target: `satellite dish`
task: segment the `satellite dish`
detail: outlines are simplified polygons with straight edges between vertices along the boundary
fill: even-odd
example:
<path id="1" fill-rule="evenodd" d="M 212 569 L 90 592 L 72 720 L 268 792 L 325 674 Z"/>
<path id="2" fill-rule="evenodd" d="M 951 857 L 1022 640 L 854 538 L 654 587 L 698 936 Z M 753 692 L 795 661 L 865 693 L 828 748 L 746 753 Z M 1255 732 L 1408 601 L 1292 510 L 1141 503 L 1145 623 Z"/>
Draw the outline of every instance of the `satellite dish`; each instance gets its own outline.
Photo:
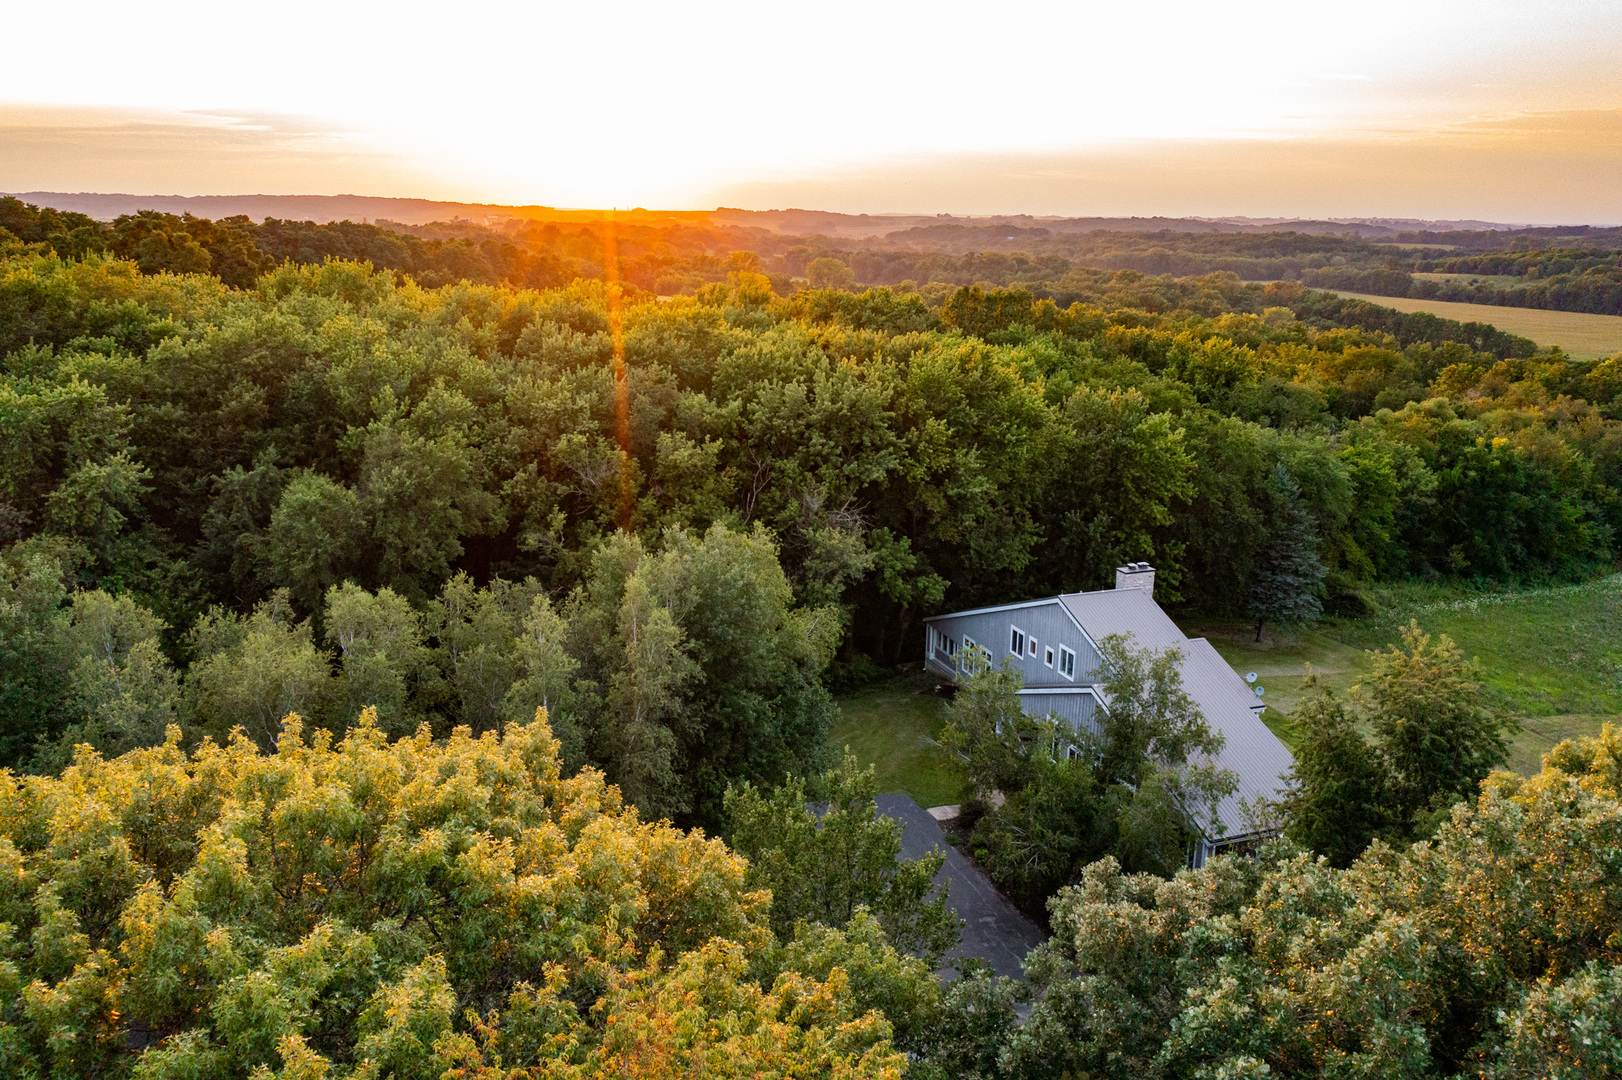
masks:
<path id="1" fill-rule="evenodd" d="M 1263 697 L 1265 693 L 1265 688 L 1259 685 L 1254 688 L 1255 696 L 1259 698 Z"/>
<path id="2" fill-rule="evenodd" d="M 1253 672 L 1249 672 L 1244 677 L 1246 682 L 1253 684 L 1257 681 L 1257 673 Z"/>

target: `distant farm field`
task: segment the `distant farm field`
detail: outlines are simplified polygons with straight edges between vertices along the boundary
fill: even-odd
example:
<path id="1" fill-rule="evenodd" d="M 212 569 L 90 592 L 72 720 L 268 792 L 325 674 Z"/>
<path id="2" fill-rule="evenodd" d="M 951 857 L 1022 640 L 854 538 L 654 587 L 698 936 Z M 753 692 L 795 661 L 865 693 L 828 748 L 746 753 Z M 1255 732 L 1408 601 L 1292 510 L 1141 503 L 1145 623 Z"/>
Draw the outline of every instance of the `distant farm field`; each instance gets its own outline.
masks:
<path id="1" fill-rule="evenodd" d="M 1558 346 L 1574 359 L 1591 359 L 1622 352 L 1622 316 L 1618 316 L 1380 296 L 1328 289 L 1346 298 L 1359 299 L 1407 313 L 1423 312 L 1462 322 L 1488 323 L 1500 330 L 1528 338 L 1541 346 Z"/>
<path id="2" fill-rule="evenodd" d="M 1528 283 L 1526 278 L 1512 275 L 1483 275 L 1435 272 L 1437 273 L 1415 273 L 1411 276 L 1417 280 L 1431 281 L 1440 283 L 1451 282 L 1482 283 L 1499 288 L 1514 288 Z"/>

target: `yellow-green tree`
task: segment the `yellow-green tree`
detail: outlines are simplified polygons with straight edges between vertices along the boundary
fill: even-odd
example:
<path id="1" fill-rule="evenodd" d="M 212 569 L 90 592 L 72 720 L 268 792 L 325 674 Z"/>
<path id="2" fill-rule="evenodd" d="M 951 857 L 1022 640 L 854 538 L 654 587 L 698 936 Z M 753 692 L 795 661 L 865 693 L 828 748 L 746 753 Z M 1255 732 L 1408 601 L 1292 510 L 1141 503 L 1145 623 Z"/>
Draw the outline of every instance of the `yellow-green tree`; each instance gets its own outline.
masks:
<path id="1" fill-rule="evenodd" d="M 1095 863 L 1050 903 L 1054 936 L 1026 960 L 1036 998 L 1030 1021 L 1006 1037 L 1000 1059 L 1018 1077 L 1376 1076 L 1419 1079 L 1443 1075 L 1611 1077 L 1622 1058 L 1622 1034 L 1614 994 L 1622 972 L 1622 731 L 1609 723 L 1598 737 L 1563 743 L 1548 754 L 1542 772 L 1531 779 L 1496 771 L 1482 784 L 1475 802 L 1456 805 L 1433 839 L 1399 851 L 1378 842 L 1346 871 L 1282 842 L 1255 858 L 1222 858 L 1171 879 L 1122 873 L 1113 859 Z"/>
<path id="2" fill-rule="evenodd" d="M 438 744 L 426 732 L 390 743 L 370 710 L 340 743 L 288 716 L 273 752 L 265 753 L 243 734 L 184 753 L 175 728 L 164 745 L 107 760 L 85 747 L 59 778 L 0 776 L 0 1073 L 14 1077 L 504 1077 L 736 1075 L 900 1077 L 887 1022 L 849 991 L 849 974 L 839 965 L 808 975 L 786 964 L 767 985 L 749 977 L 750 958 L 767 950 L 769 894 L 746 888 L 744 862 L 718 841 L 643 820 L 595 770 L 564 779 L 546 716 L 476 738 L 464 728 Z"/>

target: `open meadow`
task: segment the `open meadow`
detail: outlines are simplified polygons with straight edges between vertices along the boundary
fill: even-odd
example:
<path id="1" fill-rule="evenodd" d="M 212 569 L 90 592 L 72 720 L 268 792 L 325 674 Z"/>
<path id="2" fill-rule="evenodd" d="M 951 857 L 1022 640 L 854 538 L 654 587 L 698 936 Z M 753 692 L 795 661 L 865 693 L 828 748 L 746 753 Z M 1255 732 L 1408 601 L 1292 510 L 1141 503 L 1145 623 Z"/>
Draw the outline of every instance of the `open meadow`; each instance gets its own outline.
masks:
<path id="1" fill-rule="evenodd" d="M 1429 281 L 1441 283 L 1458 282 L 1489 285 L 1497 288 L 1506 289 L 1528 284 L 1526 278 L 1514 275 L 1499 275 L 1429 272 L 1417 272 L 1411 275 L 1416 280 Z"/>
<path id="2" fill-rule="evenodd" d="M 1346 298 L 1356 299 L 1408 313 L 1422 312 L 1463 323 L 1487 323 L 1502 331 L 1522 336 L 1541 346 L 1558 346 L 1573 359 L 1592 359 L 1622 352 L 1622 316 L 1383 296 L 1326 289 Z"/>
<path id="3" fill-rule="evenodd" d="M 1255 671 L 1266 691 L 1268 725 L 1288 743 L 1296 734 L 1287 714 L 1300 697 L 1309 663 L 1323 683 L 1344 691 L 1369 668 L 1367 650 L 1384 648 L 1398 640 L 1400 628 L 1411 620 L 1432 633 L 1448 633 L 1476 663 L 1496 705 L 1521 722 L 1522 729 L 1512 745 L 1510 766 L 1524 774 L 1538 770 L 1541 754 L 1561 739 L 1595 733 L 1604 721 L 1622 715 L 1622 573 L 1574 585 L 1518 590 L 1476 591 L 1460 587 L 1390 586 L 1372 592 L 1381 609 L 1364 618 L 1326 620 L 1315 627 L 1264 633 L 1261 645 L 1254 642 L 1253 624 L 1186 622 L 1188 634 L 1207 636 L 1227 661 L 1242 672 Z"/>

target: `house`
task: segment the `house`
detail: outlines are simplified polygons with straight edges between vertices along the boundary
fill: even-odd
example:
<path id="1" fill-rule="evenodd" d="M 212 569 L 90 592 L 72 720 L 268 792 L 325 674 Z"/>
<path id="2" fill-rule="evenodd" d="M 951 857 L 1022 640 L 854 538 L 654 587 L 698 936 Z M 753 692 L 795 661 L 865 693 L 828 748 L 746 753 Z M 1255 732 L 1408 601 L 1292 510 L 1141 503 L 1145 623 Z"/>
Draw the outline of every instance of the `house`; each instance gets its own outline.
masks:
<path id="1" fill-rule="evenodd" d="M 1023 676 L 1022 705 L 1030 716 L 1055 715 L 1080 735 L 1096 731 L 1108 704 L 1101 689 L 1102 665 L 1097 642 L 1111 635 L 1129 636 L 1139 648 L 1180 651 L 1183 687 L 1211 727 L 1227 739 L 1215 763 L 1236 773 L 1239 789 L 1216 807 L 1215 820 L 1191 822 L 1200 836 L 1192 854 L 1192 864 L 1199 867 L 1211 854 L 1273 836 L 1274 830 L 1257 830 L 1248 825 L 1240 801 L 1278 797 L 1294 762 L 1291 753 L 1260 719 L 1265 707 L 1247 684 L 1204 638 L 1188 639 L 1153 599 L 1154 569 L 1144 562 L 1118 568 L 1115 589 L 1062 595 L 941 615 L 926 619 L 926 670 L 954 684 L 981 665 L 1011 661 Z"/>

